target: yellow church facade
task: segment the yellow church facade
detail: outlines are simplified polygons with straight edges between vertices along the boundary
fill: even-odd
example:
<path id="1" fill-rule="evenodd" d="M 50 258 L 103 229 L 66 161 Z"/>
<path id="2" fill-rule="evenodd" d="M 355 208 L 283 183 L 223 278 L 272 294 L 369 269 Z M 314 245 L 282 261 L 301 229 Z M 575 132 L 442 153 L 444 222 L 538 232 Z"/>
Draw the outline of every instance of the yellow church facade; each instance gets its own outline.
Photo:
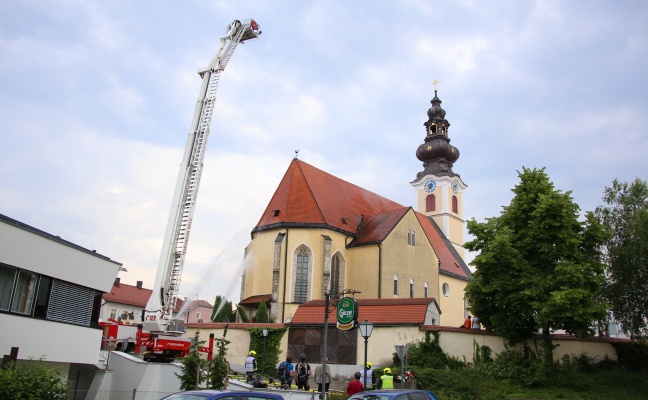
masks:
<path id="1" fill-rule="evenodd" d="M 466 186 L 458 175 L 452 172 L 452 164 L 458 157 L 458 150 L 449 144 L 447 133 L 448 124 L 435 93 L 426 128 L 425 142 L 417 152 L 417 157 L 424 161 L 424 169 L 411 184 L 415 190 L 416 209 L 399 204 L 325 172 L 296 158 L 291 162 L 277 189 L 252 233 L 252 240 L 245 250 L 246 267 L 242 276 L 240 305 L 252 316 L 261 299 L 267 302 L 273 322 L 289 323 L 301 304 L 347 290 L 353 290 L 357 299 L 429 298 L 437 304 L 432 320 L 434 325 L 459 326 L 467 314 L 463 290 L 472 277 L 464 261 L 463 234 L 465 223 L 462 214 L 462 193 Z"/>

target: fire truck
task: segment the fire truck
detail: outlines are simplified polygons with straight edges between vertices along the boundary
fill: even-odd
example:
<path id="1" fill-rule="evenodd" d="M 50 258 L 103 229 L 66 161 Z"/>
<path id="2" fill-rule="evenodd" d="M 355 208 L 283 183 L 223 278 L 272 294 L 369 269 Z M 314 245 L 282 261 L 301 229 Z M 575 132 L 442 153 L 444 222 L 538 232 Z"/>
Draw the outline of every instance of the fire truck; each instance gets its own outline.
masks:
<path id="1" fill-rule="evenodd" d="M 258 38 L 261 33 L 260 26 L 252 18 L 242 21 L 236 20 L 228 25 L 226 34 L 220 38 L 220 47 L 209 65 L 198 72 L 202 79 L 202 83 L 178 176 L 156 276 L 152 293 L 143 313 L 143 320 L 136 330 L 134 341 L 135 353 L 142 354 L 145 361 L 159 361 L 166 362 L 188 355 L 191 339 L 179 337 L 186 331 L 181 320 L 174 316 L 187 248 L 203 165 L 204 156 L 220 78 L 238 45 L 247 41 Z M 213 336 L 208 347 L 203 349 L 211 359 L 213 344 Z M 133 340 L 129 338 L 126 345 L 122 344 L 122 348 L 126 348 Z M 115 337 L 120 337 L 118 332 Z"/>

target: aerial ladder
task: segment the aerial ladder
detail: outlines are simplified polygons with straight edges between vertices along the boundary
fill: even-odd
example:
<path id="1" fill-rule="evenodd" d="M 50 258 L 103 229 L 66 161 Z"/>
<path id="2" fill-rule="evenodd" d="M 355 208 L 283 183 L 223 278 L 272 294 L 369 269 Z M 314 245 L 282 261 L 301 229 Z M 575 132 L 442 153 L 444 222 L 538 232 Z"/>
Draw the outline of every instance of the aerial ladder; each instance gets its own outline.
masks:
<path id="1" fill-rule="evenodd" d="M 144 352 L 144 359 L 168 360 L 187 355 L 191 339 L 178 337 L 185 331 L 181 320 L 174 318 L 174 311 L 176 307 L 195 206 L 203 167 L 203 162 L 220 78 L 239 43 L 258 38 L 261 33 L 259 25 L 252 19 L 242 21 L 236 20 L 227 26 L 227 33 L 220 38 L 220 46 L 215 56 L 207 67 L 199 71 L 202 83 L 178 176 L 170 213 L 152 293 L 143 314 L 143 322 L 138 330 L 136 352 Z"/>

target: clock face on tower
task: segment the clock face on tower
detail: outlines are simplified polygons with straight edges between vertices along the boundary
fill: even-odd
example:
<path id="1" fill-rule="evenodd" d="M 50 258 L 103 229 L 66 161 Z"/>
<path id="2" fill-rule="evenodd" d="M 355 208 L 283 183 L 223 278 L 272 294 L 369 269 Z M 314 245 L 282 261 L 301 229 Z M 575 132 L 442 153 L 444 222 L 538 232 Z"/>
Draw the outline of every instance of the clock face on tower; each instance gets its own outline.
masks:
<path id="1" fill-rule="evenodd" d="M 456 194 L 457 193 L 459 188 L 458 189 L 458 185 L 454 180 L 451 185 L 452 192 Z"/>
<path id="2" fill-rule="evenodd" d="M 436 183 L 433 179 L 426 181 L 424 185 L 424 189 L 429 193 L 433 192 L 434 191 L 436 187 Z"/>

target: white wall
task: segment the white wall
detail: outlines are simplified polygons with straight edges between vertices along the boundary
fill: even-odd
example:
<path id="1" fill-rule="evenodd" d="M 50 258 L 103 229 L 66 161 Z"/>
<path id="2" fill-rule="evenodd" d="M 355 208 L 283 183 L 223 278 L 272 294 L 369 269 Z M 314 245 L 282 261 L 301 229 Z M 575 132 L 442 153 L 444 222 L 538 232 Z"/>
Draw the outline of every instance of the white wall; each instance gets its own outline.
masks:
<path id="1" fill-rule="evenodd" d="M 99 354 L 102 330 L 49 321 L 7 314 L 0 314 L 0 324 L 3 328 L 0 332 L 0 355 L 9 354 L 12 347 L 19 347 L 18 358 L 22 360 L 31 358 L 38 359 L 44 356 L 47 361 L 72 363 L 95 364 L 99 363 Z"/>
<path id="2" fill-rule="evenodd" d="M 105 292 L 109 292 L 117 275 L 120 264 L 63 244 L 17 227 L 0 221 L 0 262 L 20 268 Z"/>

